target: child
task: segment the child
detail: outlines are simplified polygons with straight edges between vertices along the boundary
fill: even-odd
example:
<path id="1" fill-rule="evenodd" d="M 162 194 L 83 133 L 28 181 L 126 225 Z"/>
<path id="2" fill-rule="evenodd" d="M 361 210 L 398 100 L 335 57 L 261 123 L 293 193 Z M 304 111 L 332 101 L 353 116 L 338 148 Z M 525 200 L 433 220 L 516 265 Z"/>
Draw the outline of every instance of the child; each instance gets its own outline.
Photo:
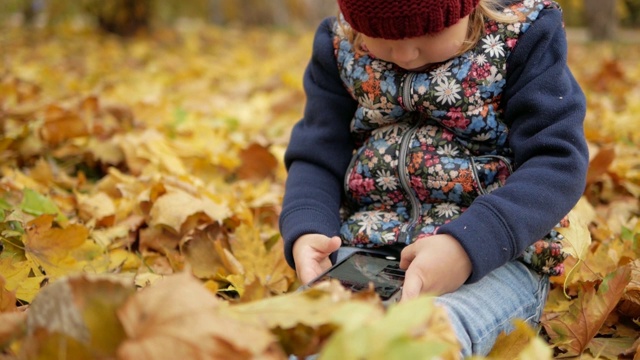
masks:
<path id="1" fill-rule="evenodd" d="M 586 99 L 566 65 L 567 47 L 560 8 L 553 1 L 527 0 L 500 5 L 488 0 L 338 0 L 341 17 L 325 19 L 316 32 L 312 57 L 303 79 L 307 100 L 303 119 L 294 127 L 284 160 L 289 172 L 280 224 L 287 259 L 304 284 L 332 265 L 329 255 L 342 257 L 355 248 L 401 249 L 401 267 L 407 270 L 402 297 L 407 300 L 425 292 L 438 295 L 436 301 L 447 309 L 465 355 L 487 355 L 501 331 L 511 331 L 514 318 L 522 318 L 535 325 L 542 313 L 549 285 L 547 276 L 562 273 L 562 256 L 554 228 L 579 199 L 584 188 L 588 157 L 583 131 Z"/>

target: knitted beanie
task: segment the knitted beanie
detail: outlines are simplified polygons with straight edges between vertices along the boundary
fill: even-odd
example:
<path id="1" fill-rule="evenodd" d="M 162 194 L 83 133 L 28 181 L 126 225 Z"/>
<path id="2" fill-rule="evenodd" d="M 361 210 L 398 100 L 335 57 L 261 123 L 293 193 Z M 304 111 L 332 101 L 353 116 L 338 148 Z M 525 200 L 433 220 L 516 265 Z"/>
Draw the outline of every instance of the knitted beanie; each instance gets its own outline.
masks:
<path id="1" fill-rule="evenodd" d="M 339 7 L 346 21 L 353 29 L 370 37 L 394 40 L 415 37 L 435 33 L 455 24 L 461 19 L 471 13 L 480 0 L 338 0 Z"/>

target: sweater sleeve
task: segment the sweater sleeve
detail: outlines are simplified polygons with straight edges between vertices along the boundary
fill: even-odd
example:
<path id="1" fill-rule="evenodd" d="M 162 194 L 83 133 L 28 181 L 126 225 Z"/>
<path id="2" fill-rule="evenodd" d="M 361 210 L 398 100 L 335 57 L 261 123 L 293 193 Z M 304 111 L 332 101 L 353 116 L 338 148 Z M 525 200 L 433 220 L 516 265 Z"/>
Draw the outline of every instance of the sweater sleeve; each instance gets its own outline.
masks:
<path id="1" fill-rule="evenodd" d="M 303 84 L 307 99 L 303 117 L 293 128 L 289 144 L 285 153 L 285 165 L 288 171 L 282 210 L 279 221 L 280 231 L 284 241 L 286 259 L 290 266 L 294 267 L 292 251 L 293 243 L 302 235 L 312 233 L 334 236 L 339 233 L 340 223 L 339 212 L 343 190 L 343 181 L 354 147 L 350 134 L 350 122 L 356 109 L 357 103 L 345 88 L 339 76 L 333 44 L 333 36 L 332 25 L 335 18 L 326 18 L 316 32 L 311 59 L 304 74 Z"/>
<path id="2" fill-rule="evenodd" d="M 579 199 L 584 190 L 588 159 L 588 153 L 583 127 L 586 105 L 585 96 L 567 66 L 567 44 L 560 11 L 548 9 L 541 12 L 538 18 L 520 38 L 507 63 L 508 76 L 502 104 L 506 121 L 510 128 L 509 143 L 515 157 L 515 170 L 502 187 L 489 194 L 478 197 L 460 217 L 441 227 L 438 232 L 449 234 L 458 240 L 469 255 L 473 268 L 468 283 L 476 282 L 488 273 L 520 255 L 526 248 L 549 232 L 563 216 L 567 214 Z"/>

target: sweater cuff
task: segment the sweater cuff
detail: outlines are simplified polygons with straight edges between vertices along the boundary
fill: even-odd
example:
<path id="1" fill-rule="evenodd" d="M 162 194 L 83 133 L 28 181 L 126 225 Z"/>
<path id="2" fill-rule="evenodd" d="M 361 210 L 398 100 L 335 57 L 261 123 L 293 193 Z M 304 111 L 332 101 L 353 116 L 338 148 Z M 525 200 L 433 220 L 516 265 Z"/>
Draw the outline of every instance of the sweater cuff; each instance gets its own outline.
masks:
<path id="1" fill-rule="evenodd" d="M 465 283 L 473 283 L 478 281 L 490 272 L 516 257 L 514 253 L 516 248 L 513 235 L 507 227 L 503 218 L 491 207 L 485 204 L 478 198 L 460 217 L 440 227 L 437 233 L 451 235 L 459 241 L 472 262 L 472 273 Z"/>
<path id="2" fill-rule="evenodd" d="M 340 222 L 332 216 L 328 216 L 324 213 L 313 208 L 300 208 L 281 215 L 280 224 L 280 229 L 284 242 L 284 250 L 285 258 L 290 267 L 295 269 L 295 263 L 293 257 L 293 245 L 298 238 L 306 234 L 321 234 L 330 237 L 335 236 L 339 234 Z"/>

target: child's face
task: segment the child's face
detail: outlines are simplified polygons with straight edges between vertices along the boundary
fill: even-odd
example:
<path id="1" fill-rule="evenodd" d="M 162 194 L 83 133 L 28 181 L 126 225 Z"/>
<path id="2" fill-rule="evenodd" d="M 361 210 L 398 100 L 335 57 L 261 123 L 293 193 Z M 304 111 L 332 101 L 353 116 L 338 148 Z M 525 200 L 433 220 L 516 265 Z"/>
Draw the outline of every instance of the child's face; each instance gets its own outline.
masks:
<path id="1" fill-rule="evenodd" d="M 399 66 L 407 70 L 414 71 L 422 70 L 430 64 L 437 63 L 447 60 L 455 56 L 458 52 L 466 39 L 469 20 L 468 16 L 463 18 L 457 23 L 435 34 L 430 34 L 418 37 L 396 40 L 390 40 L 379 38 L 372 38 L 362 34 L 363 40 L 363 44 L 371 55 L 379 59 L 394 63 Z"/>

